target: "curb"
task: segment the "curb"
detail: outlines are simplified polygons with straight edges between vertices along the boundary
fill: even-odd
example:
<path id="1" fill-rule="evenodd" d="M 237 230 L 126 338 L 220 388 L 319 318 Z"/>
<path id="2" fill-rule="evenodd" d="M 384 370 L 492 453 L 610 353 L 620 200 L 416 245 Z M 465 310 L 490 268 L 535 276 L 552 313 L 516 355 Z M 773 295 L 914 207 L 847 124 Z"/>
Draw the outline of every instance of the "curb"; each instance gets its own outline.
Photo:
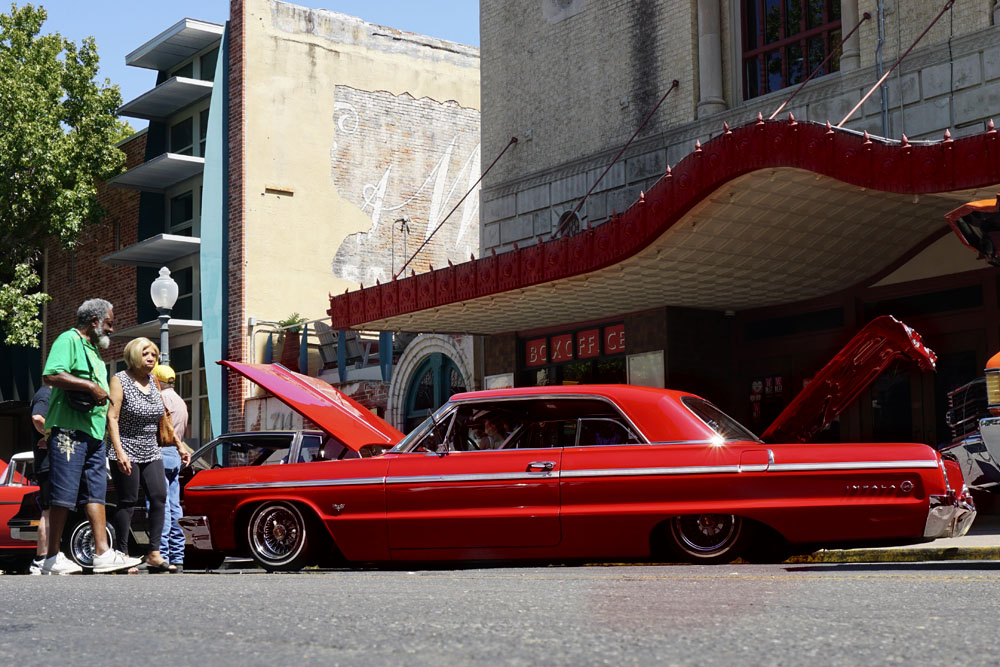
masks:
<path id="1" fill-rule="evenodd" d="M 1000 547 L 992 546 L 977 547 L 915 548 L 881 548 L 838 550 L 822 550 L 809 555 L 797 556 L 787 559 L 784 563 L 797 564 L 824 563 L 862 563 L 946 561 L 961 560 L 1000 560 Z"/>

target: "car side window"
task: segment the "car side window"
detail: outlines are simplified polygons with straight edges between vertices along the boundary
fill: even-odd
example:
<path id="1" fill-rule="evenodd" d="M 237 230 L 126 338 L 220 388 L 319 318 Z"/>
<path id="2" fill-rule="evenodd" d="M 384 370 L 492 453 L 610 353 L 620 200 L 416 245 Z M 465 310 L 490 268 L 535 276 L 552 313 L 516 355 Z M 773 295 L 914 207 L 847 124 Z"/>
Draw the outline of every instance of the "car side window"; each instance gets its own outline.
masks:
<path id="1" fill-rule="evenodd" d="M 571 447 L 576 443 L 577 420 L 571 420 L 550 420 L 531 423 L 526 426 L 521 435 L 508 446 L 520 449 L 527 449 L 565 447 Z"/>
<path id="2" fill-rule="evenodd" d="M 585 418 L 580 420 L 580 429 L 579 446 L 591 446 L 637 444 L 641 442 L 626 426 L 616 419 L 606 418 Z"/>
<path id="3" fill-rule="evenodd" d="M 275 465 L 287 461 L 290 445 L 290 437 L 288 442 L 276 442 L 272 441 L 264 443 L 250 441 L 228 440 L 221 441 L 207 451 L 197 460 L 192 462 L 194 469 L 243 467 L 261 465 Z"/>

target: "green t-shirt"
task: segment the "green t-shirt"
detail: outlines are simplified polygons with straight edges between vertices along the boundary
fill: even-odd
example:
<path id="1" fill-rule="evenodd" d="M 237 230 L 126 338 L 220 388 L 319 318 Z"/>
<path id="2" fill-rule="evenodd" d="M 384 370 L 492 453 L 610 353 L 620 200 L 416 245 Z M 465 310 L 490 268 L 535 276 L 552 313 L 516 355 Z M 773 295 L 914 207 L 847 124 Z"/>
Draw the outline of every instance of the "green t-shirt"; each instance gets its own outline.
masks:
<path id="1" fill-rule="evenodd" d="M 70 329 L 57 337 L 51 348 L 42 375 L 54 375 L 62 372 L 93 381 L 108 392 L 107 369 L 96 347 L 75 329 Z M 56 427 L 69 430 L 79 430 L 98 440 L 104 439 L 108 404 L 96 406 L 88 412 L 76 411 L 68 405 L 63 391 L 58 388 L 52 388 L 49 407 L 45 423 L 46 430 Z"/>

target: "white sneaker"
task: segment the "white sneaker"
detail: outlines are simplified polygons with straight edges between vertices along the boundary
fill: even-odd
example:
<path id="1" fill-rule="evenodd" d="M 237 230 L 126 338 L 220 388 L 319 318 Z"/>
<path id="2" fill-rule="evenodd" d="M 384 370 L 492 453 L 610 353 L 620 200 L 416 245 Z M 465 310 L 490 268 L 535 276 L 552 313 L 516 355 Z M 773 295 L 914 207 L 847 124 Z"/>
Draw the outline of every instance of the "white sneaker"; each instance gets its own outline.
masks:
<path id="1" fill-rule="evenodd" d="M 33 576 L 42 575 L 42 570 L 44 563 L 44 557 L 39 557 L 33 559 L 28 569 L 28 573 Z"/>
<path id="2" fill-rule="evenodd" d="M 93 562 L 93 572 L 97 574 L 113 572 L 126 569 L 137 566 L 141 563 L 141 559 L 127 556 L 121 552 L 111 549 L 109 549 L 103 553 L 94 557 Z"/>
<path id="3" fill-rule="evenodd" d="M 63 555 L 61 551 L 54 556 L 49 557 L 44 560 L 41 572 L 44 575 L 67 575 L 78 574 L 82 572 L 82 568 L 77 564 Z"/>

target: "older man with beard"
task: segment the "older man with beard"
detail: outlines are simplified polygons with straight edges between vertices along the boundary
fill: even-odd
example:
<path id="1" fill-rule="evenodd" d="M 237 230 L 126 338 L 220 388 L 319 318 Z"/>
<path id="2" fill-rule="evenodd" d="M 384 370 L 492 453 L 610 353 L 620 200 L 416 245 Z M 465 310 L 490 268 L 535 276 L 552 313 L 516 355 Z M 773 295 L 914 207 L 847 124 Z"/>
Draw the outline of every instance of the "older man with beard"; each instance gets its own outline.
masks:
<path id="1" fill-rule="evenodd" d="M 104 299 L 89 299 L 77 309 L 77 325 L 57 337 L 49 352 L 43 372 L 44 380 L 52 389 L 45 427 L 48 434 L 49 470 L 49 524 L 47 554 L 41 573 L 61 575 L 80 573 L 81 568 L 61 553 L 60 543 L 68 512 L 82 503 L 93 532 L 95 544 L 94 571 L 99 574 L 135 567 L 140 561 L 110 549 L 106 533 L 105 500 L 107 479 L 105 449 L 102 441 L 105 435 L 108 395 L 107 370 L 98 350 L 108 348 L 113 330 L 113 306 Z M 83 400 L 71 401 L 66 395 L 73 392 Z"/>

